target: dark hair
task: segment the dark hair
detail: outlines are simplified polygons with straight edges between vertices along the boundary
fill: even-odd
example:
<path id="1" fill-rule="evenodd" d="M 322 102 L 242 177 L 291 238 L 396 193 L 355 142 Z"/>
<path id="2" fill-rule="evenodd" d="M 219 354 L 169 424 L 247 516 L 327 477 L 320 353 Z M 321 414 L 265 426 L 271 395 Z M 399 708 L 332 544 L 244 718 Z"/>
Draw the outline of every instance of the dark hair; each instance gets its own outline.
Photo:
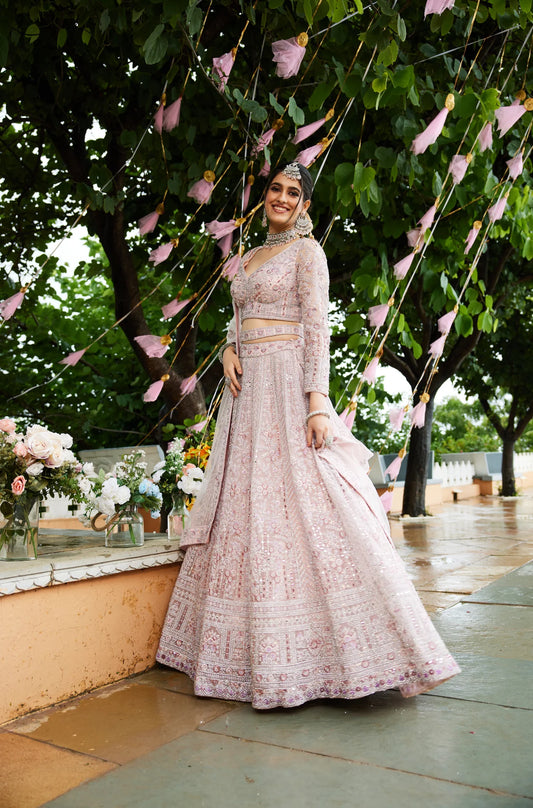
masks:
<path id="1" fill-rule="evenodd" d="M 306 167 L 299 163 L 297 163 L 300 173 L 301 179 L 300 183 L 302 188 L 303 201 L 311 200 L 314 184 L 311 174 Z M 287 166 L 295 163 L 296 161 L 291 162 L 272 169 L 268 177 L 266 188 L 266 192 L 278 174 L 285 172 L 284 171 Z"/>

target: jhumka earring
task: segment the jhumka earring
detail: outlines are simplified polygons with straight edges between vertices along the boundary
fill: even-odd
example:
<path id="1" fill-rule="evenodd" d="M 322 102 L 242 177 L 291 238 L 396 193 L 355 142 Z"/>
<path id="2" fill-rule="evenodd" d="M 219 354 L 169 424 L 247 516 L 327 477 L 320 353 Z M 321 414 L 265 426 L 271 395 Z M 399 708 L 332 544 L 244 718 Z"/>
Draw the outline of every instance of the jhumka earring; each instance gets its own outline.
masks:
<path id="1" fill-rule="evenodd" d="M 263 207 L 263 213 L 261 222 L 263 227 L 266 227 L 268 222 L 267 221 L 266 211 Z"/>
<path id="2" fill-rule="evenodd" d="M 300 213 L 295 222 L 294 229 L 299 236 L 303 236 L 307 235 L 311 232 L 313 227 L 311 219 L 307 211 L 305 211 Z"/>

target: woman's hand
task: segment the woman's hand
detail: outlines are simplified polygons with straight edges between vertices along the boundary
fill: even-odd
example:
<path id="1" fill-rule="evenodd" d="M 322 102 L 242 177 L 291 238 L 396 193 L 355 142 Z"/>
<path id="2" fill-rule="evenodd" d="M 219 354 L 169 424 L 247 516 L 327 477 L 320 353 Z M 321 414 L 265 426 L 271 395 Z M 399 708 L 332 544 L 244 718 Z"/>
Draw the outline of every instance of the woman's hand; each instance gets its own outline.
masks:
<path id="1" fill-rule="evenodd" d="M 229 345 L 223 353 L 223 366 L 225 382 L 233 396 L 237 398 L 238 392 L 242 389 L 237 375 L 242 375 L 242 369 L 240 361 L 233 347 Z"/>
<path id="2" fill-rule="evenodd" d="M 322 415 L 315 415 L 308 419 L 307 426 L 307 446 L 311 448 L 314 439 L 315 448 L 319 449 L 326 445 L 326 440 L 329 429 L 329 417 Z"/>

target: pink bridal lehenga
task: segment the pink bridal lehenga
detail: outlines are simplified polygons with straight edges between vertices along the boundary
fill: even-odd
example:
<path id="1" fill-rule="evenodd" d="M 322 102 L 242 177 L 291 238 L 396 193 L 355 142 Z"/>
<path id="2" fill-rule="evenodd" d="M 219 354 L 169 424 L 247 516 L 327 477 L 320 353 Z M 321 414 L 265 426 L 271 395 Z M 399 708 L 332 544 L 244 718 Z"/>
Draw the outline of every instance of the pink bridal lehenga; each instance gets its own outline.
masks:
<path id="1" fill-rule="evenodd" d="M 316 698 L 356 698 L 395 687 L 408 697 L 432 688 L 460 671 L 432 624 L 390 539 L 388 521 L 375 489 L 367 475 L 369 451 L 353 437 L 327 401 L 333 445 L 317 450 L 306 446 L 305 423 L 308 407 L 306 391 L 323 388 L 327 321 L 327 268 L 322 250 L 313 240 L 301 239 L 247 276 L 245 258 L 231 288 L 242 318 L 258 316 L 299 321 L 300 326 L 267 328 L 245 333 L 247 338 L 292 333 L 295 339 L 241 345 L 242 390 L 235 400 L 226 389 L 221 405 L 208 470 L 182 545 L 187 548 L 165 620 L 157 660 L 190 675 L 196 695 L 250 701 L 255 708 L 291 707 Z"/>

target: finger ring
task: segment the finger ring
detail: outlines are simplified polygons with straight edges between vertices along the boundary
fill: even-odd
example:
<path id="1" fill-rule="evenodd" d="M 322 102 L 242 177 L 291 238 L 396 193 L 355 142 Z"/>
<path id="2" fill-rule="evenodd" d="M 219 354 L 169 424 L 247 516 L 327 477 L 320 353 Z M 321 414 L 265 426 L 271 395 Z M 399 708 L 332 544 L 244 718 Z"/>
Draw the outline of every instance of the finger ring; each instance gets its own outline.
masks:
<path id="1" fill-rule="evenodd" d="M 324 442 L 326 447 L 330 447 L 333 443 L 333 437 L 329 436 L 327 436 Z"/>
<path id="2" fill-rule="evenodd" d="M 231 384 L 231 378 L 229 377 L 225 377 L 225 384 L 226 386 L 230 386 Z"/>

